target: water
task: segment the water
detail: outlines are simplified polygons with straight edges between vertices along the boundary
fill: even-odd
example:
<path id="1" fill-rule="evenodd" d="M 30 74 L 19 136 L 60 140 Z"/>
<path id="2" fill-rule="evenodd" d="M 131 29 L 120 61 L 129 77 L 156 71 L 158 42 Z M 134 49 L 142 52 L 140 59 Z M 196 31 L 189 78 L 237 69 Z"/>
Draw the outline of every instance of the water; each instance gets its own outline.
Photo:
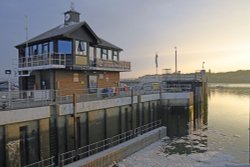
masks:
<path id="1" fill-rule="evenodd" d="M 173 108 L 168 111 L 168 117 L 167 122 L 169 139 L 164 146 L 164 151 L 167 155 L 180 154 L 186 154 L 188 155 L 197 153 L 218 152 L 226 156 L 226 160 L 235 163 L 249 163 L 249 158 L 248 154 L 249 148 L 248 146 L 249 142 L 248 138 L 249 118 L 250 85 L 245 84 L 241 85 L 234 84 L 226 85 L 220 84 L 220 86 L 211 85 L 207 99 L 202 105 L 198 104 L 193 108 L 188 109 L 182 108 Z"/>

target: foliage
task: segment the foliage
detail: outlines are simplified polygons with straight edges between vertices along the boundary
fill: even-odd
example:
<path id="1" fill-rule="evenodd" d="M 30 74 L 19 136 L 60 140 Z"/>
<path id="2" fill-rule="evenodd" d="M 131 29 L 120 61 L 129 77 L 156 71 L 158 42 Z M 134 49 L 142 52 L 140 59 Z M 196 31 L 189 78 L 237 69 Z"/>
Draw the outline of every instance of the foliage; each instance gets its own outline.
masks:
<path id="1" fill-rule="evenodd" d="M 211 73 L 207 73 L 208 82 L 213 83 L 250 83 L 250 70 L 240 70 L 232 72 Z"/>

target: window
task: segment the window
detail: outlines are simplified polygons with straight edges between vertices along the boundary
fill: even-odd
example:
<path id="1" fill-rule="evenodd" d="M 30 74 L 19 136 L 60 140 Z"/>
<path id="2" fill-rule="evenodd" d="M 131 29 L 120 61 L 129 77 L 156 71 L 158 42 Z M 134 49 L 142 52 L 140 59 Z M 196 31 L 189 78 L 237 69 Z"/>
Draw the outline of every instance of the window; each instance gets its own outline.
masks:
<path id="1" fill-rule="evenodd" d="M 29 47 L 26 47 L 25 50 L 25 56 L 28 57 L 29 55 Z"/>
<path id="2" fill-rule="evenodd" d="M 102 54 L 101 58 L 105 60 L 108 58 L 108 50 L 106 49 L 102 49 Z"/>
<path id="3" fill-rule="evenodd" d="M 75 50 L 76 54 L 81 55 L 87 55 L 87 43 L 83 41 L 76 41 L 75 44 Z"/>
<path id="4" fill-rule="evenodd" d="M 101 59 L 101 50 L 102 49 L 98 48 L 96 50 L 96 57 L 97 59 Z"/>
<path id="5" fill-rule="evenodd" d="M 106 59 L 112 59 L 112 50 L 108 50 L 108 58 Z"/>
<path id="6" fill-rule="evenodd" d="M 89 47 L 89 56 L 90 64 L 93 65 L 94 65 L 94 48 L 93 47 Z"/>
<path id="7" fill-rule="evenodd" d="M 32 51 L 33 49 L 32 55 L 37 55 L 38 53 L 38 49 L 37 48 L 38 46 L 37 45 L 33 45 Z"/>
<path id="8" fill-rule="evenodd" d="M 113 53 L 113 59 L 114 61 L 118 61 L 118 53 L 119 52 L 115 51 Z"/>
<path id="9" fill-rule="evenodd" d="M 58 43 L 58 52 L 61 54 L 72 54 L 72 42 L 70 41 L 63 40 L 59 40 Z"/>
<path id="10" fill-rule="evenodd" d="M 42 52 L 43 54 L 47 54 L 49 50 L 48 46 L 49 48 L 48 43 L 44 43 L 43 45 L 42 43 Z"/>
<path id="11" fill-rule="evenodd" d="M 51 40 L 51 42 L 49 42 L 49 53 L 54 53 L 54 44 Z"/>
<path id="12" fill-rule="evenodd" d="M 42 53 L 42 44 L 39 44 L 38 47 L 38 55 L 41 55 Z"/>
<path id="13" fill-rule="evenodd" d="M 32 46 L 29 46 L 29 56 L 32 56 L 33 55 Z"/>

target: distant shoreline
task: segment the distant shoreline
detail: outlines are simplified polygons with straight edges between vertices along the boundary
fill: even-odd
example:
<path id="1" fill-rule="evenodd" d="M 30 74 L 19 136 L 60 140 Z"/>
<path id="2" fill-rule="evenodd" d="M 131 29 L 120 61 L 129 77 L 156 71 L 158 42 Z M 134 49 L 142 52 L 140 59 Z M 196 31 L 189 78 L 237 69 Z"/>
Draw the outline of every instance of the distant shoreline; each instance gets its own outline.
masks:
<path id="1" fill-rule="evenodd" d="M 220 84 L 218 83 L 229 84 L 250 84 L 250 70 L 240 70 L 238 71 L 231 72 L 217 73 L 209 73 L 209 71 L 206 75 L 209 83 L 213 83 Z"/>

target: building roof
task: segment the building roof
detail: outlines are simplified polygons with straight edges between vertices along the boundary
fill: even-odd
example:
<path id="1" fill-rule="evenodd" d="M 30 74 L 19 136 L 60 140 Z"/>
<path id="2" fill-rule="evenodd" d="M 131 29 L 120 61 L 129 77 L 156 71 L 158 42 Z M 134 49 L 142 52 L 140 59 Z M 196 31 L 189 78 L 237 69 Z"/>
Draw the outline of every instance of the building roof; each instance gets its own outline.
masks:
<path id="1" fill-rule="evenodd" d="M 98 37 L 86 22 L 82 21 L 84 22 L 77 22 L 79 23 L 73 22 L 67 25 L 63 24 L 49 30 L 29 40 L 28 41 L 29 44 L 34 43 L 38 43 L 45 40 L 58 37 L 66 37 L 70 38 L 70 34 L 75 31 L 84 26 L 84 27 L 88 29 L 88 30 L 95 39 L 96 43 L 94 45 L 101 47 L 110 48 L 115 49 L 121 51 L 122 49 L 109 42 L 106 41 L 101 38 Z M 27 43 L 25 42 L 22 43 L 16 46 L 16 48 L 23 46 Z"/>

